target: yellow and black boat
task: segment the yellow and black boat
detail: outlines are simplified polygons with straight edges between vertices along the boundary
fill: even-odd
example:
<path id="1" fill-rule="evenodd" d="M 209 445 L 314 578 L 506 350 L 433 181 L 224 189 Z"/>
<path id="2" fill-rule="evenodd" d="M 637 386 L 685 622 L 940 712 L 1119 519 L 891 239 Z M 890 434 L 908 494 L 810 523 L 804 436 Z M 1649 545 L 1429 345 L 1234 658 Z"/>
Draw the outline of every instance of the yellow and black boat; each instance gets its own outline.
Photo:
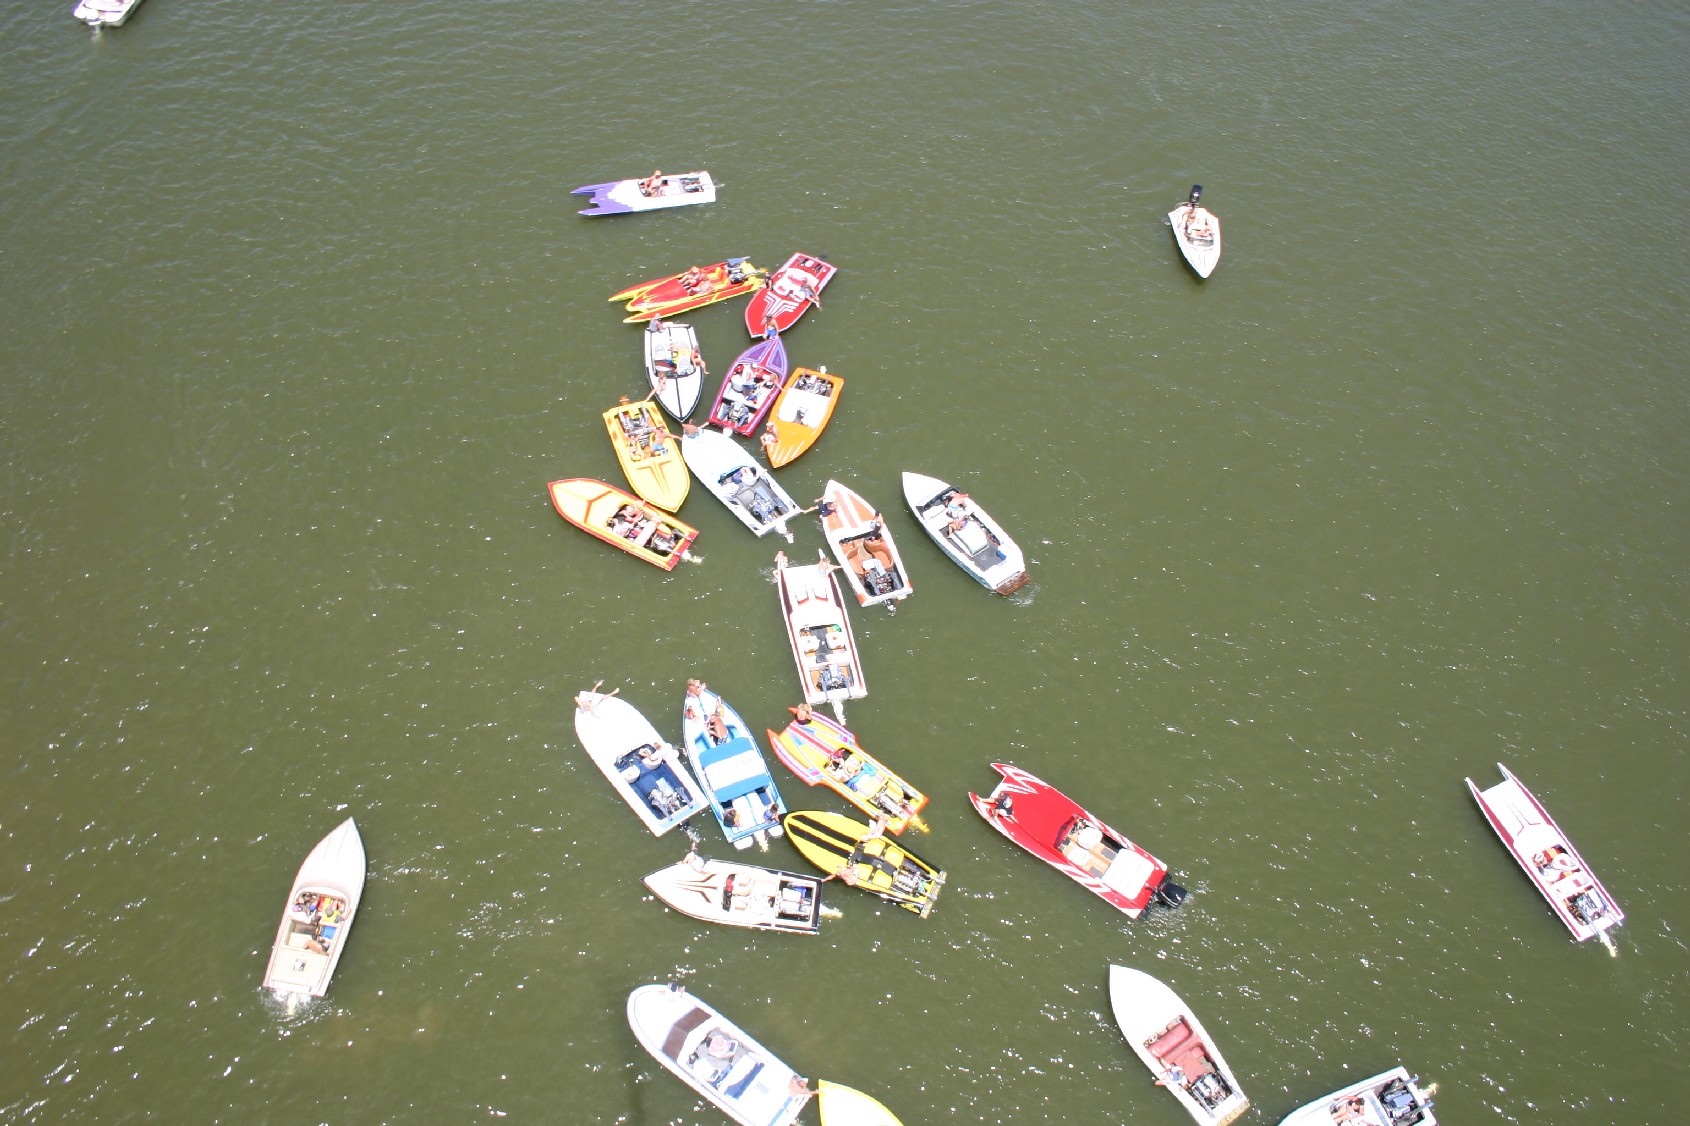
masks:
<path id="1" fill-rule="evenodd" d="M 799 811 L 786 814 L 782 822 L 789 839 L 809 862 L 829 875 L 927 918 L 947 875 L 882 833 L 880 824 L 872 827 L 841 814 L 825 811 Z"/>

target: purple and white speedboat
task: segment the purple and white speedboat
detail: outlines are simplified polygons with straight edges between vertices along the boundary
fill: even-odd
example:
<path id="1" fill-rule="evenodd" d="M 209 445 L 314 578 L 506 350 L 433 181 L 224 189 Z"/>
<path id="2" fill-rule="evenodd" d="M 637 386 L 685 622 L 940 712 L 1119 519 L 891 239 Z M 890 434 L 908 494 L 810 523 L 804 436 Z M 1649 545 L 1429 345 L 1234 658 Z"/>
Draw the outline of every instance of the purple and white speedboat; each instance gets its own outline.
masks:
<path id="1" fill-rule="evenodd" d="M 587 216 L 633 213 L 714 202 L 716 188 L 708 172 L 699 171 L 668 175 L 657 172 L 651 176 L 600 184 L 586 185 L 573 190 L 571 194 L 589 196 L 592 206 L 579 212 Z"/>

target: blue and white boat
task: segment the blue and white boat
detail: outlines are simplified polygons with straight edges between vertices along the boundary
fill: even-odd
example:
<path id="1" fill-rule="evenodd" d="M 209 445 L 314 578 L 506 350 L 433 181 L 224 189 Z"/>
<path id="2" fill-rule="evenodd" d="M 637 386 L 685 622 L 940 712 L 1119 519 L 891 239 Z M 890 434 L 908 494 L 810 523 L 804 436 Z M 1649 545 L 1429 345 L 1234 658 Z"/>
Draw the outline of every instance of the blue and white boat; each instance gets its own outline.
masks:
<path id="1" fill-rule="evenodd" d="M 689 776 L 676 748 L 665 740 L 636 708 L 611 694 L 600 693 L 595 689 L 577 694 L 575 720 L 576 734 L 587 754 L 653 834 L 659 837 L 710 805 L 694 780 Z"/>
<path id="2" fill-rule="evenodd" d="M 740 715 L 702 682 L 695 679 L 688 682 L 683 712 L 683 741 L 689 760 L 728 841 L 738 848 L 748 848 L 753 841 L 766 850 L 768 837 L 781 835 L 780 819 L 786 809 L 754 735 Z"/>

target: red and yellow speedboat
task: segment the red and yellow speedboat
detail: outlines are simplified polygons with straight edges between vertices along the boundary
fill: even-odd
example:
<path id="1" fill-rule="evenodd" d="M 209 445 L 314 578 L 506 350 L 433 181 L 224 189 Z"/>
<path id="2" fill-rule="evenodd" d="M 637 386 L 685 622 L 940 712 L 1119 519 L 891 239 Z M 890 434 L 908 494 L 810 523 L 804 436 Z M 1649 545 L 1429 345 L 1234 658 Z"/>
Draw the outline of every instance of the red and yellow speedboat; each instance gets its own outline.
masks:
<path id="1" fill-rule="evenodd" d="M 640 323 L 648 321 L 655 315 L 667 317 L 754 291 L 764 284 L 768 274 L 751 263 L 747 257 L 727 259 L 706 267 L 692 267 L 685 271 L 636 285 L 611 296 L 608 300 L 625 302 L 628 315 L 624 323 Z"/>
<path id="2" fill-rule="evenodd" d="M 554 507 L 564 519 L 587 533 L 665 570 L 673 570 L 682 558 L 689 558 L 687 549 L 697 536 L 697 531 L 666 512 L 633 495 L 604 482 L 586 477 L 549 482 L 549 491 Z"/>

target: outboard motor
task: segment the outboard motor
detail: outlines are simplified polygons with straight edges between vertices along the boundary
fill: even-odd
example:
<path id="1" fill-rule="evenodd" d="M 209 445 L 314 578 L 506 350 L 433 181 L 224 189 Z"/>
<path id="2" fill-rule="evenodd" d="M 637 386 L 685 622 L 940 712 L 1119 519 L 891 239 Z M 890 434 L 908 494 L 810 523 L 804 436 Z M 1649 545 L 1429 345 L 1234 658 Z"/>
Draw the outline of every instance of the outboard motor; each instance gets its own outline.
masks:
<path id="1" fill-rule="evenodd" d="M 1153 892 L 1153 897 L 1156 901 L 1169 908 L 1174 909 L 1180 906 L 1188 896 L 1188 892 L 1186 888 L 1173 882 L 1166 876 Z"/>

